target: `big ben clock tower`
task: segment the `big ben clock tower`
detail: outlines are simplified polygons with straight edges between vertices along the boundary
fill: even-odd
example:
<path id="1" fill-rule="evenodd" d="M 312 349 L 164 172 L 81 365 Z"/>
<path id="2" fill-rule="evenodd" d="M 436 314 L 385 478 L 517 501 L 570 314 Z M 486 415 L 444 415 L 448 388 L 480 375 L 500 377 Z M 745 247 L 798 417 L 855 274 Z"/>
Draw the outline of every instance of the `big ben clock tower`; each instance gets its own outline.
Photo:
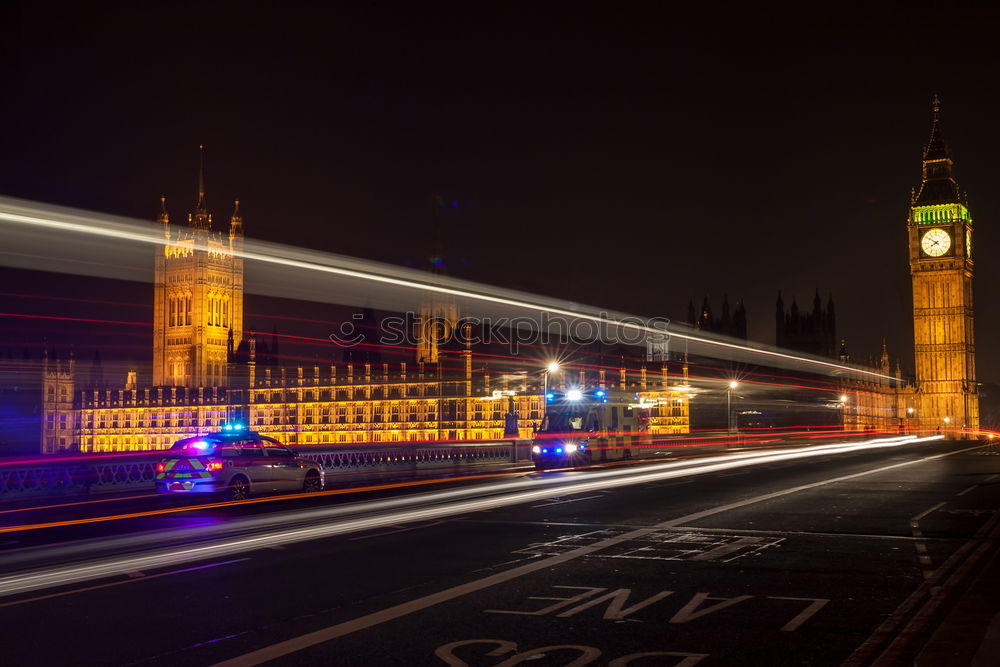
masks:
<path id="1" fill-rule="evenodd" d="M 930 139 L 924 149 L 921 184 L 912 196 L 907 231 L 913 294 L 915 365 L 918 396 L 917 419 L 922 430 L 947 432 L 956 429 L 977 430 L 979 425 L 979 401 L 975 372 L 975 353 L 973 329 L 972 255 L 973 223 L 964 194 L 960 190 L 952 174 L 953 161 L 942 137 L 939 119 L 940 102 L 936 95 L 933 101 L 933 121 Z"/>

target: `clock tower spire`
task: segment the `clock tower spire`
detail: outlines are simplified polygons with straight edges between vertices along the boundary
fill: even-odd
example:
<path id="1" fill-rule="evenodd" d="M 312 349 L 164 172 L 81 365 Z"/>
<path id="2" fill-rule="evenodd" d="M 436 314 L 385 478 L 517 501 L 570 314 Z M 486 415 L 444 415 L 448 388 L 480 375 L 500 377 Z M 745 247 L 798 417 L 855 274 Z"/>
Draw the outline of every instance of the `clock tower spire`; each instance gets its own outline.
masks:
<path id="1" fill-rule="evenodd" d="M 972 291 L 973 263 L 971 254 L 973 222 L 966 200 L 953 175 L 953 160 L 942 135 L 940 122 L 941 104 L 936 94 L 932 103 L 932 126 L 930 138 L 923 151 L 921 182 L 912 197 L 907 227 L 910 267 L 913 291 L 915 366 L 919 405 L 917 418 L 922 429 L 945 432 L 955 429 L 977 430 L 979 425 L 978 387 L 976 382 Z"/>

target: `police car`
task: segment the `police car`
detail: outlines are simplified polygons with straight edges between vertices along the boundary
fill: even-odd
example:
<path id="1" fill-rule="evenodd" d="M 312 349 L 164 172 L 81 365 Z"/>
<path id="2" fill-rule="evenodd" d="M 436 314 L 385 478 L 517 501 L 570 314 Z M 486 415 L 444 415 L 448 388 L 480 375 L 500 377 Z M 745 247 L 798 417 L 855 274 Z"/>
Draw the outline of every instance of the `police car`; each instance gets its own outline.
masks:
<path id="1" fill-rule="evenodd" d="M 291 491 L 317 492 L 323 489 L 323 475 L 321 466 L 315 461 L 300 457 L 276 440 L 244 429 L 239 425 L 227 425 L 222 432 L 183 439 L 176 442 L 156 467 L 156 490 L 161 493 L 225 493 L 231 500 L 243 500 L 252 493 Z"/>

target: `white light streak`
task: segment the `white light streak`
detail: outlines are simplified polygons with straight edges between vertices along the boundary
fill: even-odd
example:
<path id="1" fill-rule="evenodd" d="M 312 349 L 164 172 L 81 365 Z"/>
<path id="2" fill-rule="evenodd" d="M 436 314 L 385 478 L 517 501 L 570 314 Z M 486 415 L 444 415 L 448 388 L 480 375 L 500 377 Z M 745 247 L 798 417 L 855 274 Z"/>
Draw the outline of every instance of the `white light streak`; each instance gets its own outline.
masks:
<path id="1" fill-rule="evenodd" d="M 237 254 L 245 259 L 287 268 L 352 278 L 403 289 L 425 291 L 482 303 L 585 320 L 603 326 L 662 336 L 664 330 L 621 320 L 627 319 L 641 320 L 622 313 L 615 313 L 613 318 L 592 314 L 597 310 L 545 297 L 464 281 L 460 281 L 362 260 L 286 246 L 257 242 L 247 239 Z M 72 234 L 81 234 L 156 246 L 164 246 L 163 230 L 148 223 L 0 197 L 0 221 L 35 228 Z M 674 338 L 742 354 L 804 364 L 814 368 L 893 380 L 892 376 L 838 363 L 691 334 L 676 327 L 667 327 L 667 333 Z M 207 245 L 199 249 L 209 250 Z"/>

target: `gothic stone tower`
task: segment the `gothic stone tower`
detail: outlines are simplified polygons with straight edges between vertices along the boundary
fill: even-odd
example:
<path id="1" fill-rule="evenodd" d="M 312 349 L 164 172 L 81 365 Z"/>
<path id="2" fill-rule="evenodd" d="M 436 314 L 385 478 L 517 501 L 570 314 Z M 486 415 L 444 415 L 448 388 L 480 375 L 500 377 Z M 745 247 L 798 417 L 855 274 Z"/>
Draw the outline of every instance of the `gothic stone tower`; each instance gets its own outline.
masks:
<path id="1" fill-rule="evenodd" d="M 42 415 L 41 452 L 48 454 L 57 453 L 79 443 L 76 436 L 76 413 L 73 408 L 75 369 L 74 353 L 70 351 L 68 360 L 63 361 L 46 349 L 43 356 Z"/>
<path id="2" fill-rule="evenodd" d="M 933 122 L 930 140 L 924 149 L 921 185 L 912 196 L 907 231 L 913 294 L 915 365 L 918 396 L 918 418 L 921 429 L 945 431 L 958 428 L 979 429 L 978 389 L 976 385 L 972 281 L 973 275 L 972 246 L 973 224 L 965 196 L 952 175 L 953 161 L 942 137 L 939 119 L 940 103 L 936 95 L 933 102 Z"/>
<path id="3" fill-rule="evenodd" d="M 206 387 L 227 385 L 226 373 L 230 339 L 240 341 L 242 337 L 243 309 L 243 260 L 239 255 L 243 242 L 243 223 L 237 200 L 227 235 L 212 230 L 212 217 L 206 206 L 203 163 L 202 159 L 199 174 L 198 200 L 195 211 L 189 215 L 187 228 L 171 227 L 163 198 L 159 220 L 163 226 L 165 242 L 157 251 L 155 266 L 153 383 L 158 386 Z"/>

